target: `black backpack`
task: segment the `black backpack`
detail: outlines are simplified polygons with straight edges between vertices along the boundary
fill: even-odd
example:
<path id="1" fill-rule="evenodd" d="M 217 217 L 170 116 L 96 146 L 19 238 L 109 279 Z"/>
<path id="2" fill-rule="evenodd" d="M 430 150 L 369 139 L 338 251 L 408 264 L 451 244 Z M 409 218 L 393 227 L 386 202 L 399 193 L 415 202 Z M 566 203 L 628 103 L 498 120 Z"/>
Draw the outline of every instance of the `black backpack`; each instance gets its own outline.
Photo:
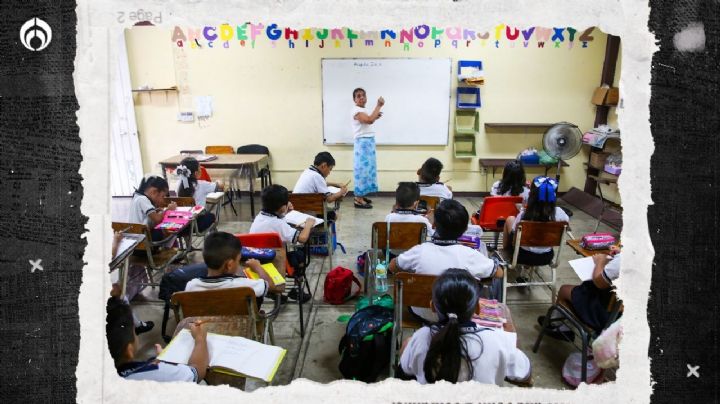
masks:
<path id="1" fill-rule="evenodd" d="M 389 364 L 392 339 L 393 319 L 393 310 L 382 306 L 372 305 L 357 311 L 350 319 L 347 325 L 346 333 L 341 339 L 338 347 L 341 358 L 339 365 L 339 369 L 344 378 L 362 381 L 368 383 L 375 382 L 383 369 Z"/>
<path id="2" fill-rule="evenodd" d="M 186 266 L 165 274 L 160 281 L 158 297 L 165 301 L 164 312 L 162 322 L 161 335 L 166 342 L 170 341 L 172 337 L 166 334 L 166 328 L 169 317 L 170 305 L 170 301 L 173 293 L 180 291 L 184 291 L 187 283 L 193 279 L 207 276 L 207 265 L 203 263 L 199 263 Z"/>

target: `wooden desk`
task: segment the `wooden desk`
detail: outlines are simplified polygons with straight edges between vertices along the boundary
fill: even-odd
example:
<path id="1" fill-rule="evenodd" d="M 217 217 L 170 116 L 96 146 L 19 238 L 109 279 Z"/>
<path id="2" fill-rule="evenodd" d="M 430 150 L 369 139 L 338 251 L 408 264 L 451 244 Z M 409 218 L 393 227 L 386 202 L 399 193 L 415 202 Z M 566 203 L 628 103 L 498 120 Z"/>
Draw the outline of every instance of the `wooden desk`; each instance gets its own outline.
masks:
<path id="1" fill-rule="evenodd" d="M 201 320 L 205 323 L 205 329 L 210 333 L 232 336 L 239 336 L 253 340 L 253 324 L 249 316 L 199 316 L 184 318 L 177 326 L 174 333 L 175 337 L 183 328 L 189 328 L 191 323 Z M 205 379 L 208 385 L 221 385 L 226 384 L 240 389 L 244 389 L 246 380 L 244 376 L 232 375 L 215 371 L 211 366 L 207 371 Z"/>
<path id="2" fill-rule="evenodd" d="M 574 240 L 567 240 L 566 243 L 574 250 L 579 254 L 585 257 L 589 257 L 598 254 L 603 254 L 610 255 L 611 252 L 610 249 L 594 250 L 589 250 L 584 248 L 580 246 L 580 239 L 576 239 Z M 620 245 L 617 242 L 616 245 Z"/>
<path id="3" fill-rule="evenodd" d="M 286 262 L 286 252 L 285 248 L 275 248 L 276 255 L 272 262 L 275 267 L 278 271 L 281 276 L 286 277 L 287 273 Z M 280 285 L 276 285 L 268 290 L 274 293 L 281 294 L 285 291 L 285 287 L 286 283 Z M 242 261 L 241 266 L 241 270 L 245 268 L 245 261 Z M 240 276 L 244 276 L 244 274 L 240 274 Z"/>
<path id="4" fill-rule="evenodd" d="M 121 296 L 125 296 L 127 281 L 129 270 L 129 258 L 137 246 L 145 240 L 145 235 L 141 234 L 123 234 L 123 240 L 129 240 L 132 244 L 127 245 L 122 251 L 118 251 L 115 256 L 111 261 L 109 265 L 110 273 L 115 269 L 120 269 L 119 278 L 121 290 Z"/>
<path id="5" fill-rule="evenodd" d="M 255 214 L 254 209 L 254 201 L 253 197 L 254 191 L 254 184 L 258 171 L 258 165 L 269 156 L 262 154 L 216 154 L 217 158 L 213 160 L 200 162 L 201 166 L 212 169 L 233 169 L 238 171 L 242 175 L 244 168 L 247 168 L 249 189 L 251 206 L 251 215 L 254 219 Z M 183 155 L 176 155 L 159 162 L 160 163 L 164 178 L 167 179 L 166 168 L 176 168 L 183 159 L 189 156 Z"/>

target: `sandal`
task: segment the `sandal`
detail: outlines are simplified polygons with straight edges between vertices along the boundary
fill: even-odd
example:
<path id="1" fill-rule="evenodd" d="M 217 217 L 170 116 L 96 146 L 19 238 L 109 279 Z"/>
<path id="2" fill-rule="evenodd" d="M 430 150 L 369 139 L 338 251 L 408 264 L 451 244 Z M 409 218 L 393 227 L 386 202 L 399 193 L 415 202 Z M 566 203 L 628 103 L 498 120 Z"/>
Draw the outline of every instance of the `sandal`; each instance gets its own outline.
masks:
<path id="1" fill-rule="evenodd" d="M 373 206 L 369 204 L 365 203 L 366 204 L 357 203 L 359 202 L 354 202 L 354 207 L 360 209 L 372 209 Z"/>
<path id="2" fill-rule="evenodd" d="M 371 204 L 372 202 L 372 200 L 368 198 L 364 197 L 362 197 L 362 198 L 366 204 Z"/>

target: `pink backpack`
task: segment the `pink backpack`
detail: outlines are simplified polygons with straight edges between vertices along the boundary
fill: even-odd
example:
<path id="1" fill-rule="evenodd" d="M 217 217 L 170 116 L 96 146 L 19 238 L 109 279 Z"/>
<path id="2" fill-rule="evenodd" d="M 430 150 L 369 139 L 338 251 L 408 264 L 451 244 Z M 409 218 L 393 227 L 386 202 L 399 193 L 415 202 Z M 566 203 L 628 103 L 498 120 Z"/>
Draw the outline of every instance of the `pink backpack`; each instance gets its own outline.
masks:
<path id="1" fill-rule="evenodd" d="M 617 242 L 616 241 L 615 237 L 609 233 L 593 233 L 584 235 L 582 238 L 580 244 L 581 247 L 588 250 L 597 250 L 608 249 Z"/>

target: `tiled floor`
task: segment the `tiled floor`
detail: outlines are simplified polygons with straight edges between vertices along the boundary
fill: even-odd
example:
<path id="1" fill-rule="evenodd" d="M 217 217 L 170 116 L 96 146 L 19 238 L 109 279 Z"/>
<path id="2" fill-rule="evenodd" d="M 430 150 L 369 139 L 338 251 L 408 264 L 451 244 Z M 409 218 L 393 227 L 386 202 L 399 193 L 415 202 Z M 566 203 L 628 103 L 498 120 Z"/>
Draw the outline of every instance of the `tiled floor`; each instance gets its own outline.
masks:
<path id="1" fill-rule="evenodd" d="M 345 330 L 345 324 L 338 321 L 339 316 L 353 314 L 355 300 L 339 306 L 330 305 L 322 301 L 322 292 L 325 275 L 330 270 L 327 258 L 313 257 L 308 276 L 313 294 L 313 300 L 305 305 L 307 326 L 304 340 L 300 338 L 297 303 L 284 306 L 274 324 L 276 344 L 289 350 L 273 383 L 277 385 L 289 384 L 294 378 L 304 378 L 319 382 L 330 382 L 341 378 L 338 368 L 338 343 Z M 549 306 L 549 294 L 546 289 L 534 288 L 531 294 L 523 294 L 511 289 L 508 293 L 508 300 L 518 300 L 518 303 L 510 303 L 521 349 L 528 355 L 532 363 L 535 387 L 554 388 L 566 388 L 561 379 L 561 369 L 565 359 L 575 349 L 571 344 L 548 338 L 544 339 L 538 353 L 533 353 L 531 348 L 538 333 L 537 317 L 544 314 Z M 341 266 L 355 270 L 356 256 L 370 247 L 370 223 L 383 220 L 394 202 L 392 197 L 375 197 L 374 210 L 356 210 L 349 201 L 343 204 L 337 225 L 338 239 L 345 247 L 347 251 L 344 255 L 339 249 L 333 259 L 333 266 Z M 148 355 L 154 354 L 154 344 L 163 344 L 160 334 L 160 323 L 164 306 L 157 300 L 157 289 L 148 288 L 132 302 L 133 308 L 143 320 L 154 320 L 156 327 L 152 331 L 140 336 L 141 350 Z M 228 208 L 221 213 L 220 230 L 236 233 L 247 231 L 251 221 L 248 199 L 245 195 L 238 207 L 238 217 Z M 578 257 L 567 245 L 561 252 L 556 285 L 578 284 L 579 280 L 567 262 Z M 574 213 L 571 222 L 573 233 L 577 236 L 593 231 L 595 220 L 577 209 L 572 209 Z M 123 219 L 130 199 L 113 199 L 113 217 L 118 220 Z M 459 201 L 474 212 L 482 199 L 459 197 Z M 171 331 L 176 327 L 172 315 L 167 328 Z M 263 384 L 248 383 L 247 389 L 257 388 Z M 202 259 L 201 254 L 195 253 L 191 260 L 197 261 Z M 610 231 L 605 225 L 601 224 L 599 231 Z"/>

